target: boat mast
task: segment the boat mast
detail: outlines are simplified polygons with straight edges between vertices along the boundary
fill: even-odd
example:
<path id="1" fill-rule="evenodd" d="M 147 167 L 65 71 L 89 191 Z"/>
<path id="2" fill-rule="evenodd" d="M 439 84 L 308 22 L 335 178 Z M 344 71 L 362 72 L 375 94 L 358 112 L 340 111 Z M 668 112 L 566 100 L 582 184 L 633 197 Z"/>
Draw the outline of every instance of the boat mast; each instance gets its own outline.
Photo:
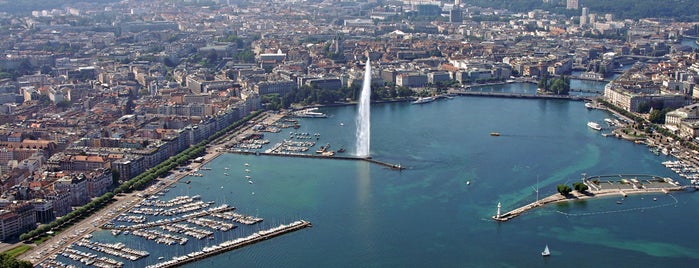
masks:
<path id="1" fill-rule="evenodd" d="M 539 202 L 539 188 L 538 184 L 539 182 L 539 178 L 537 175 L 537 181 L 536 188 L 537 186 L 536 193 L 536 200 L 538 204 Z"/>

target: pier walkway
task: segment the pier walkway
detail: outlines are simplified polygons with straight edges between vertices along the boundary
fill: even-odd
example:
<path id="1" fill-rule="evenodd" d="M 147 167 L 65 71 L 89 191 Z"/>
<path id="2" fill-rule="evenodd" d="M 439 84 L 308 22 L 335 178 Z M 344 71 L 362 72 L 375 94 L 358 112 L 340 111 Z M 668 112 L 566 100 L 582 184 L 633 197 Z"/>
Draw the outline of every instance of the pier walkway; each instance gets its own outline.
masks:
<path id="1" fill-rule="evenodd" d="M 688 185 L 682 186 L 672 180 L 650 175 L 636 175 L 620 174 L 618 175 L 603 175 L 584 178 L 583 181 L 588 186 L 590 190 L 583 193 L 575 191 L 565 196 L 558 193 L 552 195 L 501 214 L 492 216 L 495 221 L 503 222 L 512 219 L 533 209 L 547 204 L 612 196 L 617 195 L 624 197 L 634 194 L 653 194 L 662 193 L 666 194 L 675 191 L 682 191 L 692 188 L 697 189 L 696 185 Z M 609 181 L 599 182 L 600 178 L 616 178 L 621 181 L 613 182 Z M 647 185 L 654 184 L 660 186 L 647 187 Z M 639 177 L 646 177 L 649 179 L 635 179 Z M 623 183 L 618 185 L 614 183 Z"/>
<path id="2" fill-rule="evenodd" d="M 304 220 L 300 220 L 286 225 L 282 225 L 266 230 L 260 231 L 246 237 L 228 241 L 222 243 L 217 245 L 205 248 L 201 251 L 194 252 L 187 255 L 173 257 L 173 259 L 171 260 L 147 266 L 147 268 L 164 268 L 175 267 L 207 258 L 211 256 L 216 255 L 265 240 L 291 232 L 313 226 L 310 222 Z"/>
<path id="3" fill-rule="evenodd" d="M 535 99 L 556 99 L 576 101 L 592 101 L 589 97 L 580 96 L 562 95 L 552 95 L 534 94 L 512 93 L 490 92 L 466 91 L 456 91 L 452 93 L 463 96 L 476 96 L 489 97 L 512 98 Z"/>
<path id="4" fill-rule="evenodd" d="M 393 164 L 374 159 L 373 158 L 352 156 L 342 156 L 334 155 L 330 156 L 326 155 L 317 155 L 297 153 L 298 154 L 290 153 L 278 153 L 258 152 L 254 152 L 238 150 L 231 150 L 227 150 L 227 152 L 231 153 L 253 155 L 280 156 L 285 157 L 310 158 L 333 159 L 348 160 L 354 160 L 365 161 L 383 166 L 392 169 L 401 170 L 406 168 L 398 164 Z"/>

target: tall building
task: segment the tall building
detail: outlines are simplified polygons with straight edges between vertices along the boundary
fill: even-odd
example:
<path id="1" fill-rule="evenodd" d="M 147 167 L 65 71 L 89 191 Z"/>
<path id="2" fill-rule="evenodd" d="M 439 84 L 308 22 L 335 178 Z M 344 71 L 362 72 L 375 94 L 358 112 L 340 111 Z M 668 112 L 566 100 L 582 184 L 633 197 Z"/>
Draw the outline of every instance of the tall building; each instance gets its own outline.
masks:
<path id="1" fill-rule="evenodd" d="M 609 13 L 608 13 L 606 14 L 605 15 L 605 20 L 608 22 L 610 22 L 614 20 L 614 18 L 613 14 Z"/>
<path id="2" fill-rule="evenodd" d="M 452 23 L 459 23 L 463 22 L 463 18 L 461 9 L 456 6 L 450 11 L 449 16 L 451 24 Z"/>
<path id="3" fill-rule="evenodd" d="M 567 3 L 566 8 L 569 9 L 578 9 L 579 7 L 579 5 L 578 0 L 567 0 Z"/>
<path id="4" fill-rule="evenodd" d="M 589 13 L 589 11 L 587 7 L 583 7 L 582 9 L 582 13 L 580 19 L 580 26 L 584 26 L 590 24 Z"/>

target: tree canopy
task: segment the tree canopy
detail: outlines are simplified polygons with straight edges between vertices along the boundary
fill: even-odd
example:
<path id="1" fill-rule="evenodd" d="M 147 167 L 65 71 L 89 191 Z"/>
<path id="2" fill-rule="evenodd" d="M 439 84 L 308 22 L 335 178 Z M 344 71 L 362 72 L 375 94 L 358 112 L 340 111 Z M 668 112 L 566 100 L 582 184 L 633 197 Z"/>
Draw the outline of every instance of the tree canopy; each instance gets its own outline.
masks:
<path id="1" fill-rule="evenodd" d="M 570 80 L 567 76 L 562 76 L 555 78 L 551 79 L 545 74 L 539 81 L 538 88 L 547 92 L 559 95 L 568 95 L 570 88 Z"/>
<path id="2" fill-rule="evenodd" d="M 3 253 L 1 254 L 0 255 L 0 267 L 5 268 L 29 268 L 33 267 L 31 263 L 27 261 L 19 260 L 18 260 L 14 257 L 8 254 L 4 253 Z"/>
<path id="3" fill-rule="evenodd" d="M 560 194 L 565 195 L 567 195 L 571 193 L 572 191 L 572 189 L 568 186 L 564 184 L 560 184 L 557 186 L 557 190 Z"/>
<path id="4" fill-rule="evenodd" d="M 580 192 L 584 192 L 588 190 L 590 188 L 587 185 L 581 182 L 575 182 L 574 184 L 573 182 L 573 187 L 576 191 Z"/>

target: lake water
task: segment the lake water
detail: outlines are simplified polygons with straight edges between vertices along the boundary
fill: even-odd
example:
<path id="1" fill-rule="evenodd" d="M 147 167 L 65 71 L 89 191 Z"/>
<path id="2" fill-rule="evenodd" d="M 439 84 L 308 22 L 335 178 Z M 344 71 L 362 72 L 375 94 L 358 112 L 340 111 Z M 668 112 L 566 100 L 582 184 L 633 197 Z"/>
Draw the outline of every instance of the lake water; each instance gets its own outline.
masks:
<path id="1" fill-rule="evenodd" d="M 687 46 L 694 48 L 699 48 L 699 45 L 697 45 L 696 40 L 697 39 L 685 38 L 681 40 L 681 44 Z"/>
<path id="2" fill-rule="evenodd" d="M 505 211 L 536 200 L 537 184 L 541 197 L 555 193 L 556 185 L 578 181 L 582 172 L 591 175 L 614 174 L 651 174 L 681 179 L 660 163 L 670 158 L 653 155 L 645 146 L 602 136 L 585 125 L 589 121 L 601 122 L 611 115 L 603 111 L 585 109 L 582 102 L 554 100 L 457 97 L 420 105 L 405 103 L 372 104 L 372 158 L 405 166 L 406 170 L 398 171 L 362 161 L 279 157 L 225 154 L 210 163 L 204 177 L 192 177 L 190 184 L 180 183 L 161 199 L 169 199 L 179 195 L 202 195 L 202 200 L 233 204 L 238 212 L 263 217 L 266 221 L 254 226 L 241 226 L 227 233 L 216 232 L 216 240 L 192 240 L 183 246 L 166 246 L 132 236 L 113 236 L 107 231 L 96 232 L 93 241 L 122 242 L 131 247 L 151 251 L 151 256 L 136 262 L 125 261 L 125 267 L 139 267 L 157 262 L 159 256 L 169 258 L 279 224 L 304 219 L 314 223 L 312 227 L 186 265 L 190 267 L 538 267 L 546 266 L 607 267 L 650 267 L 693 266 L 699 261 L 698 235 L 694 230 L 698 213 L 699 195 L 687 192 L 664 195 L 629 196 L 619 206 L 617 197 L 544 206 L 502 224 L 491 220 L 499 201 Z M 354 152 L 355 106 L 320 108 L 329 118 L 300 120 L 301 128 L 264 136 L 274 142 L 288 137 L 289 131 L 319 133 L 318 146 L 329 142 L 336 149 L 343 144 L 349 155 Z M 512 84 L 492 87 L 493 91 L 529 91 L 531 85 Z M 551 249 L 552 257 L 542 258 L 540 254 L 546 244 Z M 248 163 L 253 184 L 247 183 L 244 163 Z M 494 131 L 502 133 L 499 137 L 489 136 Z M 60 256 L 61 262 L 74 263 Z"/>

